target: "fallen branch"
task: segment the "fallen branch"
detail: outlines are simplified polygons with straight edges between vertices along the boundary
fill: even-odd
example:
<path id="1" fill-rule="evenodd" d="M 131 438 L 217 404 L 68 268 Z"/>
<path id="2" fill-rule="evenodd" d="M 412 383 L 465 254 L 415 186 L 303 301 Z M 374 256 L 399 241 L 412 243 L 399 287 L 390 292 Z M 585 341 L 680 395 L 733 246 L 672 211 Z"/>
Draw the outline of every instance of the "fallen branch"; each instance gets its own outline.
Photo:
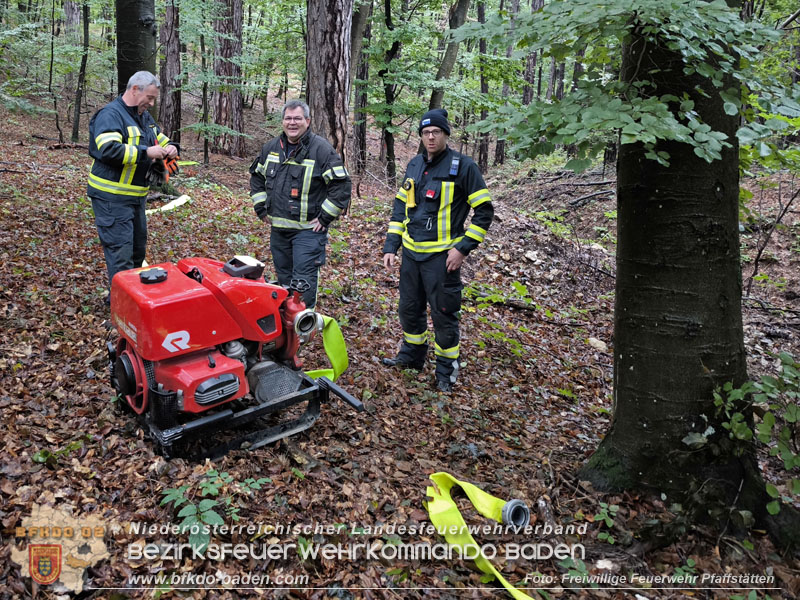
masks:
<path id="1" fill-rule="evenodd" d="M 569 185 L 578 187 L 589 186 L 615 184 L 617 182 L 614 180 L 603 180 L 605 181 L 587 182 L 580 182 L 578 183 L 566 182 L 555 184 L 560 186 L 563 185 Z"/>
<path id="2" fill-rule="evenodd" d="M 608 194 L 615 194 L 615 191 L 610 189 L 597 192 L 580 197 L 574 200 L 570 200 L 568 203 L 571 208 L 578 208 L 588 203 L 589 200 L 597 196 Z"/>

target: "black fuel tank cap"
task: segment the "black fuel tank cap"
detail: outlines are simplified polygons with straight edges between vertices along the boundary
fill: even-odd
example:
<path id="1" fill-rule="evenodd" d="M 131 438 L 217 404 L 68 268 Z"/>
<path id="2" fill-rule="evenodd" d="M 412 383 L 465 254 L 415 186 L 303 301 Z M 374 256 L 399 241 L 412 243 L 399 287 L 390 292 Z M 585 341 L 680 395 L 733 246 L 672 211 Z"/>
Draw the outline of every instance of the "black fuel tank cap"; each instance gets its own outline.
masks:
<path id="1" fill-rule="evenodd" d="M 166 280 L 168 275 L 166 270 L 159 267 L 140 272 L 140 281 L 144 284 L 153 284 L 162 282 Z"/>

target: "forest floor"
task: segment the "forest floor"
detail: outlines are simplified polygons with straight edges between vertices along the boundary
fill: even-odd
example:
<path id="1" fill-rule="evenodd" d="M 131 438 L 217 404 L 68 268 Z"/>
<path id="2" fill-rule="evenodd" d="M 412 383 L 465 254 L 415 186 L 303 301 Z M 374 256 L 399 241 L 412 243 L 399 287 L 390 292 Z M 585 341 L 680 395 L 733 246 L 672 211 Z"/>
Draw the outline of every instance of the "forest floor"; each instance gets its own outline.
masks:
<path id="1" fill-rule="evenodd" d="M 386 525 L 419 529 L 429 521 L 423 504 L 430 474 L 444 470 L 497 496 L 527 501 L 537 525 L 586 525 L 582 536 L 542 529 L 534 535 L 481 534 L 479 543 L 499 548 L 494 562 L 506 578 L 535 597 L 661 598 L 744 597 L 748 594 L 732 575 L 774 575 L 774 588 L 753 597 L 794 597 L 800 594 L 798 561 L 779 554 L 763 532 L 755 530 L 744 540 L 693 527 L 677 543 L 641 556 L 628 552 L 638 530 L 655 519 L 667 522 L 679 509 L 660 498 L 636 493 L 602 494 L 574 476 L 578 468 L 594 450 L 610 424 L 612 374 L 615 213 L 613 165 L 575 176 L 546 163 L 508 163 L 485 174 L 498 213 L 484 244 L 466 262 L 461 349 L 463 371 L 453 394 L 436 393 L 432 365 L 419 374 L 384 369 L 378 360 L 395 353 L 401 334 L 396 315 L 398 275 L 382 269 L 381 250 L 395 189 L 383 184 L 376 156 L 356 187 L 350 212 L 332 232 L 318 309 L 341 323 L 351 364 L 338 383 L 365 402 L 368 410 L 357 414 L 338 401 L 325 406 L 318 422 L 309 431 L 264 449 L 232 452 L 216 464 L 162 459 L 131 417 L 112 406 L 105 345 L 113 337 L 104 303 L 105 267 L 85 189 L 89 160 L 85 146 L 58 145 L 50 117 L 1 113 L 0 128 L 0 398 L 3 456 L 0 472 L 0 598 L 55 598 L 70 595 L 64 586 L 37 586 L 21 573 L 18 557 L 28 543 L 54 543 L 56 539 L 14 535 L 54 507 L 77 521 L 105 527 L 103 560 L 69 565 L 83 571 L 81 598 L 173 597 L 234 598 L 262 595 L 278 598 L 509 598 L 496 582 L 485 583 L 471 561 L 445 558 L 404 560 L 360 555 L 302 560 L 296 551 L 281 559 L 140 558 L 130 549 L 138 544 L 187 543 L 185 534 L 134 531 L 131 524 L 165 525 L 182 520 L 163 499 L 167 490 L 180 488 L 189 500 L 216 499 L 227 524 L 266 525 L 266 534 L 216 534 L 215 543 L 320 544 L 385 546 L 443 542 L 437 534 L 399 535 Z M 196 256 L 224 259 L 248 253 L 270 264 L 267 228 L 254 217 L 248 195 L 248 160 L 213 155 L 210 166 L 186 167 L 174 184 L 193 201 L 178 209 L 149 216 L 149 264 Z M 800 353 L 800 221 L 796 204 L 772 236 L 743 309 L 750 377 L 775 371 L 777 351 Z M 775 210 L 797 189 L 797 183 L 777 175 L 747 181 L 762 216 L 749 223 L 742 237 L 745 279 Z M 191 573 L 224 583 L 225 576 L 270 574 L 296 586 L 200 585 L 194 590 L 134 583 L 134 576 Z M 512 544 L 538 544 L 541 550 L 558 543 L 586 548 L 584 561 L 510 559 L 504 552 Z M 697 582 L 675 590 L 652 580 L 618 590 L 610 578 L 635 575 L 698 575 Z M 325 366 L 319 342 L 303 352 L 308 368 Z M 202 160 L 202 148 L 193 140 L 183 143 L 183 160 Z M 400 145 L 399 171 L 415 151 L 415 137 Z M 579 579 L 586 574 L 606 577 L 596 590 Z M 773 463 L 762 457 L 765 478 L 774 478 Z M 254 126 L 254 137 L 267 138 L 266 130 Z M 487 523 L 471 514 L 469 523 Z"/>

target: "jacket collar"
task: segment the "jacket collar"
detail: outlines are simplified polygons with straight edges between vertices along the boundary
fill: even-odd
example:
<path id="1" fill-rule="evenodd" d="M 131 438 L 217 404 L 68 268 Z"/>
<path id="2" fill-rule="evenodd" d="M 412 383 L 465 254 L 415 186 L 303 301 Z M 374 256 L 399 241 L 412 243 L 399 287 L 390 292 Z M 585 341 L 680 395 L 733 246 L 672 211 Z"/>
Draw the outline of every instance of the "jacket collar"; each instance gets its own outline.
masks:
<path id="1" fill-rule="evenodd" d="M 433 160 L 429 161 L 427 151 L 423 149 L 422 155 L 425 162 L 426 168 L 430 168 L 440 163 L 445 157 L 449 156 L 452 152 L 448 144 L 444 150 L 435 156 Z"/>

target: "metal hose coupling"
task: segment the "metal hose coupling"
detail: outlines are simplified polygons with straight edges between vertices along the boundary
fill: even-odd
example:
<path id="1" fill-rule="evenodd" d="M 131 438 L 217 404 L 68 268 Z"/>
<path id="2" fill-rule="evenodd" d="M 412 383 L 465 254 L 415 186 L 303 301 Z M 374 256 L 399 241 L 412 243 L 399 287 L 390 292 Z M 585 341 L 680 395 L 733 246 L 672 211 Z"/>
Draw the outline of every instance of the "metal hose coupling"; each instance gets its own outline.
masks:
<path id="1" fill-rule="evenodd" d="M 523 528 L 529 525 L 530 519 L 530 510 L 526 504 L 521 500 L 517 499 L 511 499 L 504 504 L 501 511 L 503 524 L 517 528 Z"/>

